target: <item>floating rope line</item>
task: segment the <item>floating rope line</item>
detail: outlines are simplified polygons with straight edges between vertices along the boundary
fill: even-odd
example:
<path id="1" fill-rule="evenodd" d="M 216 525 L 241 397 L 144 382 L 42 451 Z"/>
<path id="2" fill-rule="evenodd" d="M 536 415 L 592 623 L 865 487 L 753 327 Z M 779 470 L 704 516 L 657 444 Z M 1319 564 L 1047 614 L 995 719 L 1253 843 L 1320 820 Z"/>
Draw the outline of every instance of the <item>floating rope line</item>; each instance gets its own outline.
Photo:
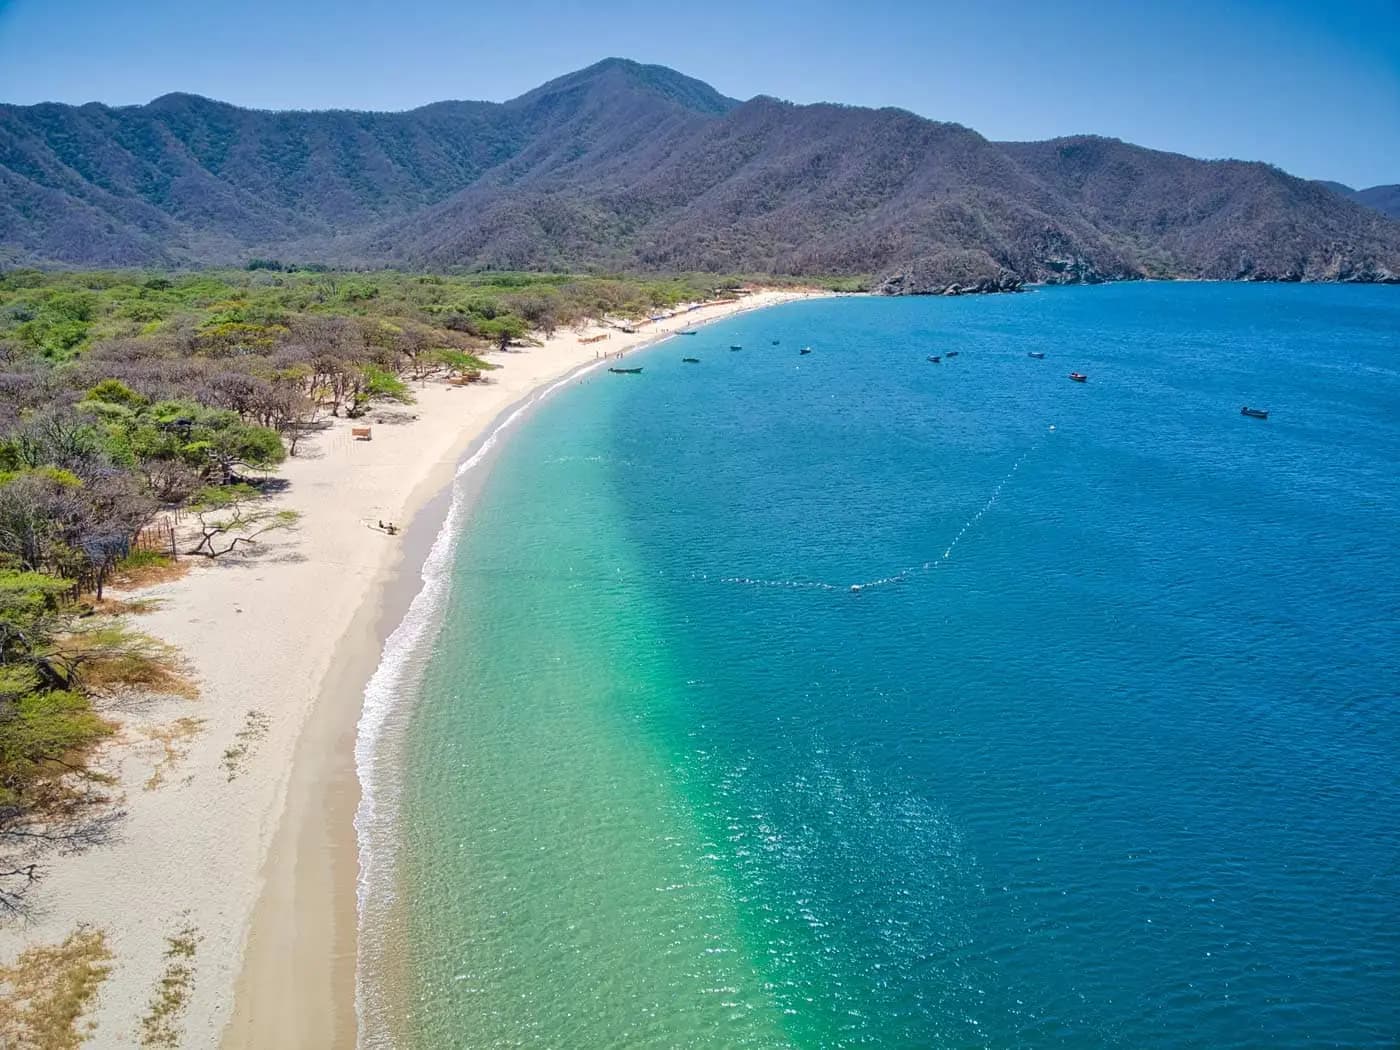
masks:
<path id="1" fill-rule="evenodd" d="M 1046 439 L 1042 437 L 1020 455 L 1006 474 L 999 480 L 982 506 L 966 520 L 939 556 L 884 577 L 846 585 L 840 585 L 824 581 L 790 580 L 776 580 L 736 576 L 719 578 L 721 583 L 772 588 L 860 592 L 874 588 L 906 582 L 916 574 L 934 571 L 949 560 L 966 533 L 980 521 L 998 502 L 1006 485 L 1011 482 L 1027 458 L 1039 449 Z M 1052 424 L 1047 433 L 1053 433 L 1055 429 Z M 695 573 L 697 578 L 709 578 Z"/>

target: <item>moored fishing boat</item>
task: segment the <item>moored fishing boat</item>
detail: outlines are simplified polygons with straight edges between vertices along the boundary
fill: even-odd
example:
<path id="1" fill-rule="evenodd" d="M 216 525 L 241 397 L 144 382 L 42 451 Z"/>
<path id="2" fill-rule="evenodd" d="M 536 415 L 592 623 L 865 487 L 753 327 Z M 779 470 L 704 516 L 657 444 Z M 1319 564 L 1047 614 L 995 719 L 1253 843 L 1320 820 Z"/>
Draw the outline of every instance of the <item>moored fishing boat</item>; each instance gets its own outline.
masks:
<path id="1" fill-rule="evenodd" d="M 813 351 L 810 346 L 803 348 L 799 350 L 800 355 L 805 355 L 809 354 Z"/>
<path id="2" fill-rule="evenodd" d="M 693 336 L 698 334 L 697 330 L 692 329 L 690 330 L 680 330 L 677 334 L 685 336 Z"/>
<path id="3" fill-rule="evenodd" d="M 1077 372 L 1071 372 L 1068 377 L 1073 381 L 1083 383 L 1087 381 L 1087 375 L 1076 371 Z"/>
<path id="4" fill-rule="evenodd" d="M 742 344 L 733 344 L 729 346 L 729 350 L 733 351 L 737 351 L 742 350 Z"/>
<path id="5" fill-rule="evenodd" d="M 699 363 L 700 359 L 693 357 L 683 357 L 682 359 L 683 363 Z"/>
<path id="6" fill-rule="evenodd" d="M 1044 359 L 1046 355 L 1042 352 L 1028 352 L 1028 357 L 1034 359 Z"/>
<path id="7" fill-rule="evenodd" d="M 931 363 L 935 363 L 936 364 L 941 363 L 941 356 L 930 356 L 926 359 Z"/>
<path id="8" fill-rule="evenodd" d="M 639 374 L 643 371 L 642 367 L 627 368 L 609 367 L 608 372 L 616 374 Z"/>
<path id="9" fill-rule="evenodd" d="M 1248 417 L 1262 419 L 1269 419 L 1269 411 L 1256 408 L 1252 408 L 1248 406 L 1243 406 L 1241 410 L 1241 414 Z"/>

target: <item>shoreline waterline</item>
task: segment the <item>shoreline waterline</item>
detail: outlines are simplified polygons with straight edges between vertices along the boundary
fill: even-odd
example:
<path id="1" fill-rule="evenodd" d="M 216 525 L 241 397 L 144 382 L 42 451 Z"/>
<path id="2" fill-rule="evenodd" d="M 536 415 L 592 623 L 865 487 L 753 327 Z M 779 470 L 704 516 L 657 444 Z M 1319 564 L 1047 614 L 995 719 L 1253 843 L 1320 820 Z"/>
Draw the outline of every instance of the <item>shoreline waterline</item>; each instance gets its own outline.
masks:
<path id="1" fill-rule="evenodd" d="M 262 884 L 242 957 L 232 1015 L 220 1043 L 230 1050 L 258 1046 L 356 1046 L 363 1040 L 360 982 L 363 918 L 360 906 L 374 873 L 368 829 L 392 827 L 374 794 L 374 775 L 392 764 L 382 752 L 380 734 L 395 713 L 392 693 L 412 664 L 414 648 L 432 631 L 436 570 L 449 554 L 460 515 L 467 511 L 501 437 L 549 395 L 587 374 L 607 368 L 615 352 L 638 353 L 669 343 L 680 325 L 696 327 L 758 309 L 831 294 L 806 291 L 760 293 L 729 308 L 703 308 L 667 319 L 673 328 L 637 334 L 638 342 L 575 365 L 560 375 L 546 376 L 472 432 L 419 483 L 406 503 L 401 548 L 367 586 L 353 623 L 341 639 L 296 748 L 287 795 L 274 842 L 262 865 Z M 367 704 L 372 689 L 380 703 Z M 361 777 L 371 779 L 366 793 Z"/>

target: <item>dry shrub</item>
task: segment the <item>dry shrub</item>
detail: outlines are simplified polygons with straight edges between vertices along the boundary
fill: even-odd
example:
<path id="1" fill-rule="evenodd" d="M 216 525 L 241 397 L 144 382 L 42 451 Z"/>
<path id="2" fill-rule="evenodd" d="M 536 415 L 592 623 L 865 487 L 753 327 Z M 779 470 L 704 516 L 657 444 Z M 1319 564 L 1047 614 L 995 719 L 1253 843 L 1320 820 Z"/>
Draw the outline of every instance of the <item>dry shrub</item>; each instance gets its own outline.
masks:
<path id="1" fill-rule="evenodd" d="M 33 947 L 21 954 L 11 966 L 0 968 L 0 1044 L 12 1050 L 76 1050 L 94 1033 L 95 1023 L 83 1020 L 110 968 L 111 956 L 104 933 L 99 930 L 80 928 L 59 945 Z"/>
<path id="2" fill-rule="evenodd" d="M 119 619 L 100 618 L 85 622 L 81 629 L 59 640 L 54 651 L 55 661 L 68 668 L 71 679 L 90 695 L 101 697 L 136 692 L 192 698 L 198 697 L 198 688 L 190 677 L 188 664 L 177 648 L 129 627 Z"/>

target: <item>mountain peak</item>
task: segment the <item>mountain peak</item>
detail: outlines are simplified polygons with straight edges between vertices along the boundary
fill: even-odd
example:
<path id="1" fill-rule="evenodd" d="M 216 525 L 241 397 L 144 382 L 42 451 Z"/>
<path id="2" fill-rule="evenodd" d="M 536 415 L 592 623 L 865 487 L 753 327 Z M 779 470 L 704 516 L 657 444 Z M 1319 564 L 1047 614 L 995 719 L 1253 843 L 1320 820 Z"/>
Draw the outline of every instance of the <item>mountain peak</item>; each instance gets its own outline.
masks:
<path id="1" fill-rule="evenodd" d="M 230 104 L 196 94 L 183 92 L 172 92 L 160 96 L 150 101 L 145 108 L 154 112 L 181 112 L 199 110 L 221 109 L 233 111 L 237 108 Z"/>
<path id="2" fill-rule="evenodd" d="M 517 103 L 535 101 L 548 96 L 577 89 L 600 88 L 604 90 L 645 90 L 683 107 L 703 114 L 719 116 L 728 112 L 738 105 L 738 101 L 721 94 L 708 84 L 661 65 L 650 65 L 619 57 L 609 57 L 580 70 L 559 77 L 511 101 Z"/>

